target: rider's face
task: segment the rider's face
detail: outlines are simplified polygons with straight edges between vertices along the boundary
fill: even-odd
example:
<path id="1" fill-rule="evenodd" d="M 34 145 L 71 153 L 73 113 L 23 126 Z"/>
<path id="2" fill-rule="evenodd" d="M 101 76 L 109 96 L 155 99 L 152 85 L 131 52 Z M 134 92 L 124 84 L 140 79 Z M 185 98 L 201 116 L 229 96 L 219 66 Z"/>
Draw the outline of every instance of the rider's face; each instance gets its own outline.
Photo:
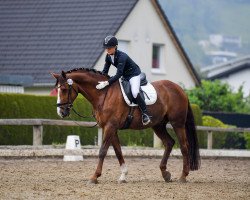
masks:
<path id="1" fill-rule="evenodd" d="M 116 47 L 112 47 L 110 48 L 106 48 L 106 50 L 107 54 L 112 55 L 115 53 Z"/>

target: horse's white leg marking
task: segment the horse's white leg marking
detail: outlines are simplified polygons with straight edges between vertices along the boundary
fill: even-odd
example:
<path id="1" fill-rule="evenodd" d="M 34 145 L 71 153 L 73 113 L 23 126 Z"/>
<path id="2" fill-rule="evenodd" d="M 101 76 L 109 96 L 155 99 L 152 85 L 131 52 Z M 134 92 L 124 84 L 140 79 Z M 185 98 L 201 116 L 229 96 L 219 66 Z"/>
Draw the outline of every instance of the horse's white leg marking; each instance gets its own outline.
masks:
<path id="1" fill-rule="evenodd" d="M 126 175 L 128 174 L 128 170 L 127 167 L 125 163 L 123 163 L 120 168 L 121 170 L 121 175 L 119 179 L 119 183 L 120 182 L 126 181 Z"/>
<path id="2" fill-rule="evenodd" d="M 57 103 L 61 103 L 60 96 L 60 87 L 59 89 L 60 85 L 58 88 L 57 101 Z M 60 107 L 57 107 L 57 113 L 61 118 L 62 116 L 62 115 L 60 111 Z"/>

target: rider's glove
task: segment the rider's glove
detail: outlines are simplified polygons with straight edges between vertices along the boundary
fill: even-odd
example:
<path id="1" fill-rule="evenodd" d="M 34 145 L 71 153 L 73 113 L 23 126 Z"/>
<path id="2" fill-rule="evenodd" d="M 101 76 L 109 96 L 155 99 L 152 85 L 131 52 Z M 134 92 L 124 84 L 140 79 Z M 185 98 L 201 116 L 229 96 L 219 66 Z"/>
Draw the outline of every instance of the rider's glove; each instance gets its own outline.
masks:
<path id="1" fill-rule="evenodd" d="M 109 83 L 108 81 L 99 81 L 101 82 L 97 82 L 100 84 L 96 85 L 96 88 L 100 90 L 101 89 L 102 89 L 110 84 Z"/>

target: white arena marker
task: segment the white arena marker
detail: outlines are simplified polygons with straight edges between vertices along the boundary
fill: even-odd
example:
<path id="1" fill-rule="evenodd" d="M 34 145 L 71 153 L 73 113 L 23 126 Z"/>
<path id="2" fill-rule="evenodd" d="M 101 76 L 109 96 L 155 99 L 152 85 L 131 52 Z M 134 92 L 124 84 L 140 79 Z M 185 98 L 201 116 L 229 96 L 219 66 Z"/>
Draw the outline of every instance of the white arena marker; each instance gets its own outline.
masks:
<path id="1" fill-rule="evenodd" d="M 80 139 L 78 135 L 68 135 L 67 138 L 66 146 L 66 150 L 81 150 L 81 144 Z M 83 161 L 83 156 L 81 155 L 64 155 L 64 159 L 62 160 L 67 161 Z"/>

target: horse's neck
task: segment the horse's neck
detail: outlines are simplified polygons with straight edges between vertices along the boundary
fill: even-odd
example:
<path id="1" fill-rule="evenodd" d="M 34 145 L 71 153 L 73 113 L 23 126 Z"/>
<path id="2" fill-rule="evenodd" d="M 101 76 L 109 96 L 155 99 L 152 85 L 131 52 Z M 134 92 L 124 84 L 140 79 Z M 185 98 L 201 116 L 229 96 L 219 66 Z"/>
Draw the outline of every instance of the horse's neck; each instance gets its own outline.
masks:
<path id="1" fill-rule="evenodd" d="M 100 76 L 94 74 L 86 73 L 88 72 L 84 73 L 76 73 L 71 75 L 73 80 L 77 80 L 76 81 L 78 84 L 78 92 L 82 94 L 92 105 L 95 110 L 100 108 L 102 105 L 106 95 L 107 91 L 106 89 L 101 90 L 97 90 L 96 87 L 96 86 L 98 83 L 98 81 L 103 81 L 107 79 L 107 78 L 100 75 Z"/>

